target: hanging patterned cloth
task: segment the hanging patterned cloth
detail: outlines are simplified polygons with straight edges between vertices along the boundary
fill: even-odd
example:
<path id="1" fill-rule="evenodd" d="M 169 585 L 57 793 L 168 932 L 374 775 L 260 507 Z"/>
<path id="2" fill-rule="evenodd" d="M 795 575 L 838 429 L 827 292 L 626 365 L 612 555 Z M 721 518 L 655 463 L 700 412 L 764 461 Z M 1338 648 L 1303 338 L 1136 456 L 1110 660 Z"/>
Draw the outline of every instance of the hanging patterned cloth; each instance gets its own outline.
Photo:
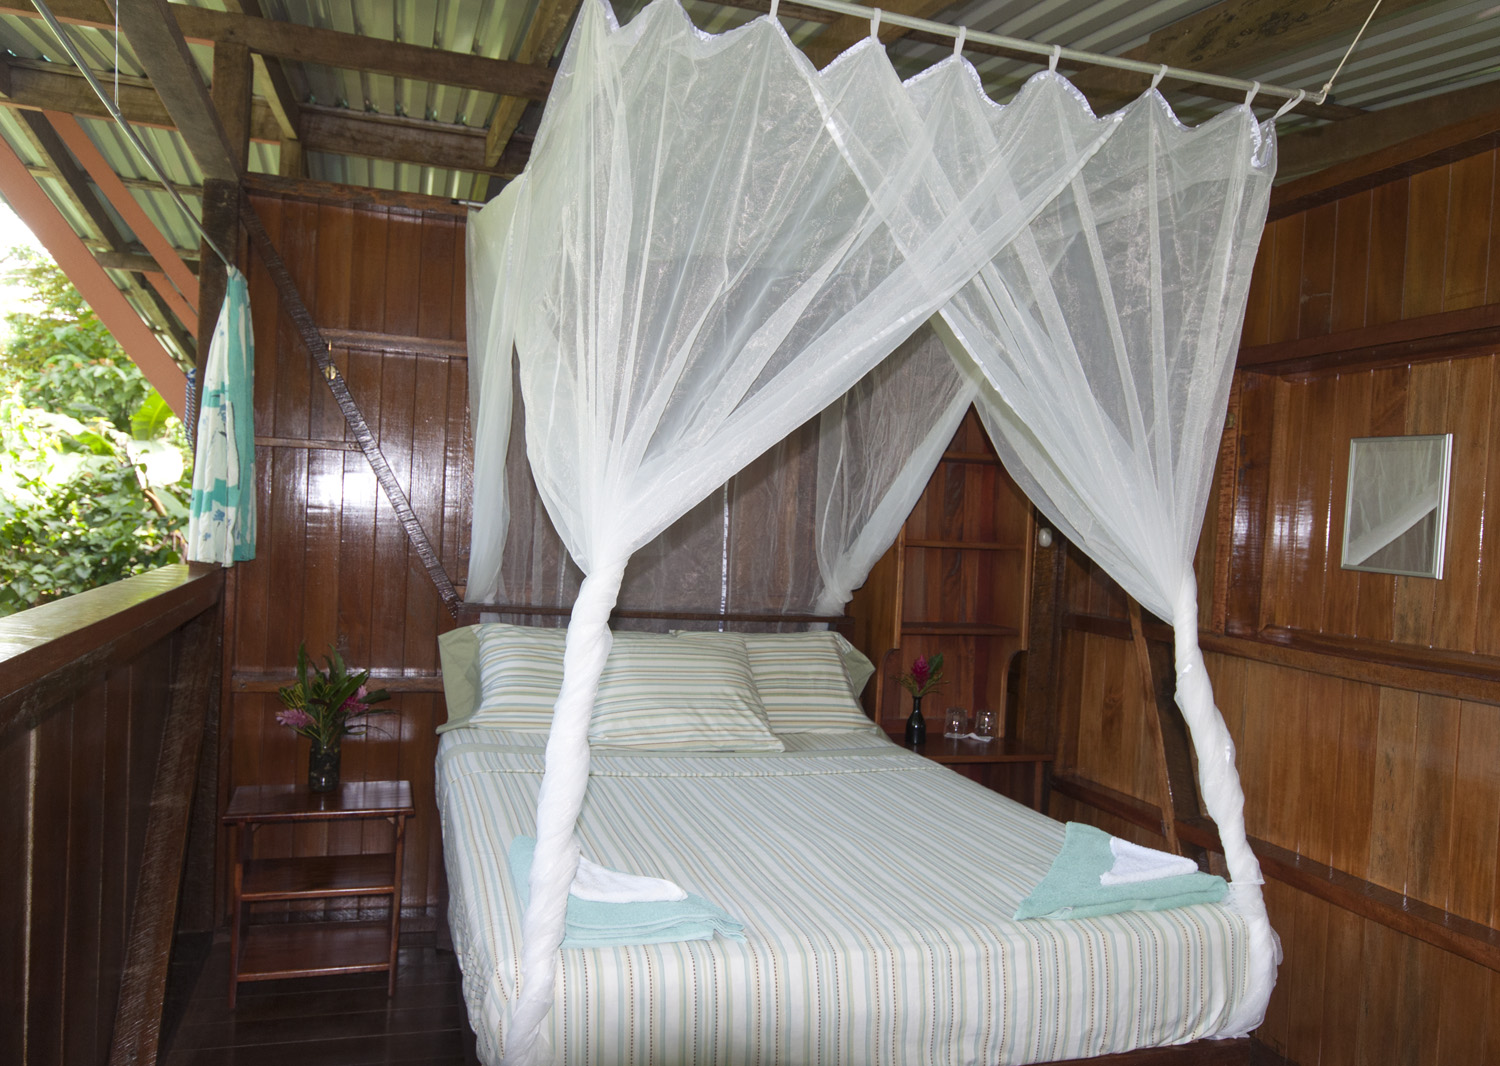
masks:
<path id="1" fill-rule="evenodd" d="M 187 559 L 229 566 L 255 557 L 256 515 L 254 488 L 253 343 L 246 279 L 236 268 L 229 267 L 224 303 L 214 331 L 204 369 L 188 534 Z"/>

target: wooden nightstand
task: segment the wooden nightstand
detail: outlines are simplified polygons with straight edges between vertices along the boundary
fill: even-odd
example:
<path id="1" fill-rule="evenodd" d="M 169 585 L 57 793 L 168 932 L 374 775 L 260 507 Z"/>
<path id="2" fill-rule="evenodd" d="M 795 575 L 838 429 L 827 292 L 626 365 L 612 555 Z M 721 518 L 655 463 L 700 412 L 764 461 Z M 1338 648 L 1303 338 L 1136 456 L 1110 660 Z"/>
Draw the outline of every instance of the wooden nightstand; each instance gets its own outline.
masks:
<path id="1" fill-rule="evenodd" d="M 304 785 L 236 787 L 222 821 L 231 828 L 231 849 L 233 856 L 229 1007 L 234 1008 L 239 982 L 340 973 L 389 971 L 388 994 L 394 993 L 399 935 L 405 822 L 415 813 L 409 781 L 344 782 L 332 793 L 312 793 Z M 256 859 L 253 844 L 255 830 L 266 824 L 378 819 L 390 822 L 394 828 L 392 851 L 382 853 Z M 389 919 L 265 924 L 246 924 L 244 912 L 248 902 L 382 896 L 389 898 Z"/>
<path id="2" fill-rule="evenodd" d="M 929 727 L 929 737 L 925 743 L 913 749 L 916 753 L 941 764 L 957 769 L 978 782 L 997 791 L 1006 792 L 1000 785 L 998 768 L 1005 764 L 1031 764 L 1030 805 L 1036 810 L 1044 812 L 1045 785 L 1048 766 L 1053 759 L 1053 754 L 1026 749 L 1012 738 L 1002 737 L 987 742 L 948 739 L 940 733 L 933 737 Z M 903 741 L 900 733 L 892 733 L 892 739 L 898 743 Z"/>

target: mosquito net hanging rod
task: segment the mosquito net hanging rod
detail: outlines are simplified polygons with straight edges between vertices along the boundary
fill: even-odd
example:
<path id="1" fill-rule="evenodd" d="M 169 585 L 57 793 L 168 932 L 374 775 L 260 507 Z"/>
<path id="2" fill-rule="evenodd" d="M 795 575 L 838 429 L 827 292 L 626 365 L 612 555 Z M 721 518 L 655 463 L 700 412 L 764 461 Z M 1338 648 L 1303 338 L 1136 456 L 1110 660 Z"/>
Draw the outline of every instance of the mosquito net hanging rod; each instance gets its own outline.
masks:
<path id="1" fill-rule="evenodd" d="M 1073 49 L 979 31 L 837 0 L 789 0 L 798 6 L 866 19 L 914 30 L 958 38 L 962 32 L 966 40 L 1032 54 L 1054 61 L 1053 57 L 1093 65 L 1108 67 L 1179 80 L 1266 95 L 1301 102 L 1302 98 L 1319 105 L 1326 101 L 1328 89 L 1316 92 L 1268 84 Z M 779 0 L 772 0 L 771 13 L 775 16 Z"/>

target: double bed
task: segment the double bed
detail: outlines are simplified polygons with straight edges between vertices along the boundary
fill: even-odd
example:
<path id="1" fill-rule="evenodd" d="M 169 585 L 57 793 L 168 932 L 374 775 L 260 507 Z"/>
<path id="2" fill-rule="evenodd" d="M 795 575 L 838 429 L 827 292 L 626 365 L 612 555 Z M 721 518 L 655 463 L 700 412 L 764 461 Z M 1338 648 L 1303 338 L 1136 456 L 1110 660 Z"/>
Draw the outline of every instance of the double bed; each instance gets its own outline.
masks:
<path id="1" fill-rule="evenodd" d="M 1219 1033 L 1245 990 L 1247 949 L 1245 923 L 1224 905 L 1206 904 L 1077 920 L 1011 920 L 1011 914 L 1044 877 L 1063 844 L 1064 826 L 891 743 L 880 730 L 844 719 L 817 731 L 777 733 L 783 750 L 714 751 L 597 745 L 577 834 L 585 857 L 609 868 L 668 879 L 718 904 L 744 924 L 745 939 L 562 950 L 557 994 L 546 1030 L 560 1061 L 571 1063 L 1024 1063 L 1063 1060 L 1196 1040 Z M 478 715 L 444 733 L 439 746 L 436 779 L 450 889 L 449 920 L 480 1056 L 493 1065 L 504 1056 L 507 1013 L 518 995 L 522 906 L 505 857 L 514 837 L 532 835 L 547 734 Z"/>

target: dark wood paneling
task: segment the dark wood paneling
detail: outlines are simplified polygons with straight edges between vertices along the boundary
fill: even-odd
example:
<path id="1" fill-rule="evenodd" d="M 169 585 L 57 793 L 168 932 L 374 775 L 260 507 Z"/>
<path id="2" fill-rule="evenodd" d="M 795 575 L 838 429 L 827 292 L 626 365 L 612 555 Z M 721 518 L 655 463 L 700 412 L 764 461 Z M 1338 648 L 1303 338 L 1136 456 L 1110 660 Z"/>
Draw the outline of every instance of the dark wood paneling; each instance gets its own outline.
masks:
<path id="1" fill-rule="evenodd" d="M 9 820 L 0 842 L 0 895 L 11 907 L 0 941 L 0 1060 L 20 1066 L 47 1063 L 98 1063 L 107 1061 L 138 903 L 176 905 L 179 868 L 154 862 L 167 881 L 144 895 L 138 887 L 163 735 L 180 669 L 213 668 L 201 655 L 189 665 L 180 650 L 184 625 L 208 633 L 221 582 L 218 570 L 177 565 L 0 620 L 0 670 L 9 707 L 24 709 L 0 743 L 0 777 Z M 138 1026 L 159 1015 L 159 998 L 148 997 L 123 1025 Z M 211 700 L 200 698 L 190 708 L 176 707 L 176 717 L 211 714 Z M 147 948 L 164 960 L 171 928 Z"/>
<path id="2" fill-rule="evenodd" d="M 331 353 L 393 472 L 450 573 L 462 574 L 468 555 L 467 365 L 463 354 L 463 214 L 435 201 L 355 201 L 301 184 L 259 184 L 253 202 L 317 323 L 351 346 Z M 263 449 L 259 557 L 242 567 L 227 659 L 232 676 L 288 677 L 302 643 L 315 658 L 335 645 L 352 665 L 390 676 L 432 677 L 437 667 L 437 634 L 453 625 L 362 454 L 309 448 Z M 404 905 L 413 914 L 434 914 L 443 894 L 440 837 L 433 793 L 434 729 L 447 713 L 429 681 L 416 692 L 401 684 L 370 735 L 346 741 L 342 763 L 345 779 L 410 778 L 419 809 L 407 832 Z M 271 279 L 253 256 L 250 276 L 257 342 L 256 432 L 292 441 L 348 440 L 344 420 L 281 308 Z M 306 743 L 275 723 L 275 687 L 233 685 L 227 722 L 229 790 L 238 785 L 290 783 L 306 773 Z M 298 829 L 267 828 L 258 845 L 266 855 L 358 852 L 388 846 L 361 826 L 319 826 Z M 279 908 L 322 911 L 322 902 Z"/>
<path id="3" fill-rule="evenodd" d="M 1287 954 L 1260 1038 L 1290 1062 L 1493 1062 L 1500 1053 L 1500 974 L 1493 971 L 1500 916 L 1500 588 L 1488 505 L 1500 492 L 1500 392 L 1500 153 L 1490 150 L 1276 220 L 1266 228 L 1252 283 L 1241 354 L 1262 372 L 1240 372 L 1227 455 L 1219 470 L 1213 549 L 1198 556 L 1216 597 L 1205 619 L 1222 619 L 1222 632 L 1202 635 L 1217 698 L 1237 748 L 1250 833 L 1263 840 L 1288 882 L 1267 884 L 1266 902 Z M 1097 782 L 1125 800 L 1101 815 L 1063 793 L 1053 812 L 1146 833 L 1129 804 L 1153 796 L 1153 760 L 1134 754 L 1125 738 L 1141 734 L 1141 711 L 1109 580 L 1084 561 L 1067 566 L 1057 683 L 1058 770 Z M 1445 575 L 1441 581 L 1345 571 L 1339 566 L 1349 438 L 1448 431 L 1455 435 Z"/>

